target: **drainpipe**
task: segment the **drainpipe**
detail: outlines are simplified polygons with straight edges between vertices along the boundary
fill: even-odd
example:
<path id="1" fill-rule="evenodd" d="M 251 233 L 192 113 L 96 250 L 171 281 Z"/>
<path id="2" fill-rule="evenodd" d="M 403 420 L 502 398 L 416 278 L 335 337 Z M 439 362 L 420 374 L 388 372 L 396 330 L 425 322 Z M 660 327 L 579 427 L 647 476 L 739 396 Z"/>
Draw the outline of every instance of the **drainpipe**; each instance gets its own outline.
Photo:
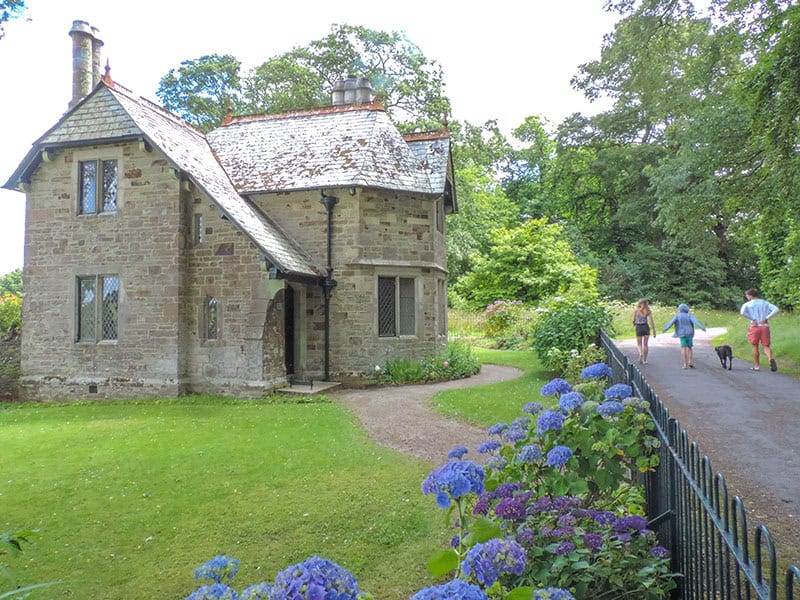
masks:
<path id="1" fill-rule="evenodd" d="M 337 286 L 337 282 L 332 276 L 333 272 L 332 259 L 332 222 L 333 208 L 338 202 L 338 197 L 326 195 L 321 190 L 321 198 L 320 202 L 325 206 L 327 213 L 327 272 L 326 277 L 322 284 L 324 296 L 324 373 L 325 381 L 330 381 L 330 360 L 329 356 L 330 346 L 330 300 L 333 289 Z"/>

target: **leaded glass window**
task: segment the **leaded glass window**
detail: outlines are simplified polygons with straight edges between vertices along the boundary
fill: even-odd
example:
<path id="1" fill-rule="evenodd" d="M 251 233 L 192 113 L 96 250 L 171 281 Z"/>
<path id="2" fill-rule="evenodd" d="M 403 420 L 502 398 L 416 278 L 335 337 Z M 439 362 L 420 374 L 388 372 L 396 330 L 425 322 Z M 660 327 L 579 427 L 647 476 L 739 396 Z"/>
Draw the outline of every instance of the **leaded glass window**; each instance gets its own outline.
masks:
<path id="1" fill-rule="evenodd" d="M 77 339 L 81 342 L 91 342 L 113 340 L 118 340 L 120 278 L 114 274 L 106 276 L 87 276 L 78 278 Z M 98 300 L 98 290 L 103 296 Z"/>
<path id="2" fill-rule="evenodd" d="M 378 277 L 378 321 L 379 337 L 394 337 L 400 335 L 415 335 L 416 331 L 415 320 L 416 311 L 415 300 L 415 280 L 412 278 Z"/>
<path id="3" fill-rule="evenodd" d="M 80 214 L 94 214 L 100 212 L 115 212 L 117 208 L 118 174 L 117 160 L 96 160 L 92 161 L 79 161 L 79 191 L 80 203 L 79 210 Z"/>
<path id="4" fill-rule="evenodd" d="M 215 297 L 207 298 L 205 314 L 205 338 L 208 340 L 214 340 L 218 339 L 219 331 L 219 326 L 218 303 Z"/>

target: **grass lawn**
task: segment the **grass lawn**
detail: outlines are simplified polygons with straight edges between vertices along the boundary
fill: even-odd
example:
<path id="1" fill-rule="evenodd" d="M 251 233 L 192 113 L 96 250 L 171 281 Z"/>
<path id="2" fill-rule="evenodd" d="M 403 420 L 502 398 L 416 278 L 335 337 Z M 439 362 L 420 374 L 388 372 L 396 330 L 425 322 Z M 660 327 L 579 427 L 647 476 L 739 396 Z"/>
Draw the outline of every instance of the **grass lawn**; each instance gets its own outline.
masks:
<path id="1" fill-rule="evenodd" d="M 480 348 L 473 348 L 474 354 L 484 363 L 513 366 L 523 370 L 525 374 L 520 378 L 495 384 L 441 392 L 434 397 L 433 404 L 440 412 L 477 425 L 489 426 L 497 422 L 509 422 L 522 415 L 521 409 L 526 403 L 534 401 L 546 404 L 552 398 L 542 398 L 539 392 L 542 386 L 552 379 L 552 374 L 545 372 L 533 351 L 505 351 Z"/>
<path id="2" fill-rule="evenodd" d="M 380 598 L 404 598 L 432 582 L 423 563 L 447 543 L 441 513 L 430 498 L 422 496 L 419 485 L 431 466 L 371 443 L 345 408 L 328 402 L 298 404 L 224 400 L 217 398 L 189 398 L 177 400 L 140 402 L 99 402 L 63 405 L 0 405 L 0 532 L 37 528 L 41 534 L 9 563 L 20 585 L 57 580 L 61 584 L 36 592 L 35 598 L 125 599 L 183 598 L 194 589 L 193 568 L 220 552 L 241 559 L 241 571 L 234 582 L 239 589 L 257 581 L 273 579 L 277 571 L 317 553 L 354 572 L 360 586 Z"/>

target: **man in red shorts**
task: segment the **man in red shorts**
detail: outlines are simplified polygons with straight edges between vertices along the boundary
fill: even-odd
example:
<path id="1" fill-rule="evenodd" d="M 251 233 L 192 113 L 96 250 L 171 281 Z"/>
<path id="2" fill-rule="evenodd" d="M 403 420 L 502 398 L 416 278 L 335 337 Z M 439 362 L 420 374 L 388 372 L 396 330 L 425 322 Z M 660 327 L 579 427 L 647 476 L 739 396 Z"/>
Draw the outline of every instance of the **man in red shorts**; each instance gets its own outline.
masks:
<path id="1" fill-rule="evenodd" d="M 759 343 L 763 347 L 763 351 L 769 360 L 771 372 L 777 371 L 777 364 L 770 346 L 771 340 L 768 320 L 779 312 L 778 307 L 760 298 L 757 290 L 749 289 L 745 294 L 747 302 L 742 305 L 740 312 L 742 316 L 750 320 L 750 325 L 748 329 L 748 340 L 752 347 L 754 365 L 753 370 L 760 371 L 760 358 Z"/>

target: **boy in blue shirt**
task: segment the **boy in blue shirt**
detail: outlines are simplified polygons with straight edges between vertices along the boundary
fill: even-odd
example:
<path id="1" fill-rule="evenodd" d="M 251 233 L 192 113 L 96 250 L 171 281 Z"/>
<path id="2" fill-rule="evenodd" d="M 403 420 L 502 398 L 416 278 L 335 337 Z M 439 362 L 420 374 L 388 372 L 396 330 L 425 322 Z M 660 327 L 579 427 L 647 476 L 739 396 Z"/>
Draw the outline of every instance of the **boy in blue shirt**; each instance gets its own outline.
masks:
<path id="1" fill-rule="evenodd" d="M 677 307 L 679 312 L 664 326 L 663 331 L 665 332 L 674 325 L 676 330 L 673 336 L 680 338 L 681 355 L 683 363 L 683 369 L 687 369 L 694 368 L 693 361 L 693 353 L 692 349 L 693 345 L 694 330 L 695 326 L 706 332 L 706 328 L 690 313 L 689 305 L 681 304 Z"/>

